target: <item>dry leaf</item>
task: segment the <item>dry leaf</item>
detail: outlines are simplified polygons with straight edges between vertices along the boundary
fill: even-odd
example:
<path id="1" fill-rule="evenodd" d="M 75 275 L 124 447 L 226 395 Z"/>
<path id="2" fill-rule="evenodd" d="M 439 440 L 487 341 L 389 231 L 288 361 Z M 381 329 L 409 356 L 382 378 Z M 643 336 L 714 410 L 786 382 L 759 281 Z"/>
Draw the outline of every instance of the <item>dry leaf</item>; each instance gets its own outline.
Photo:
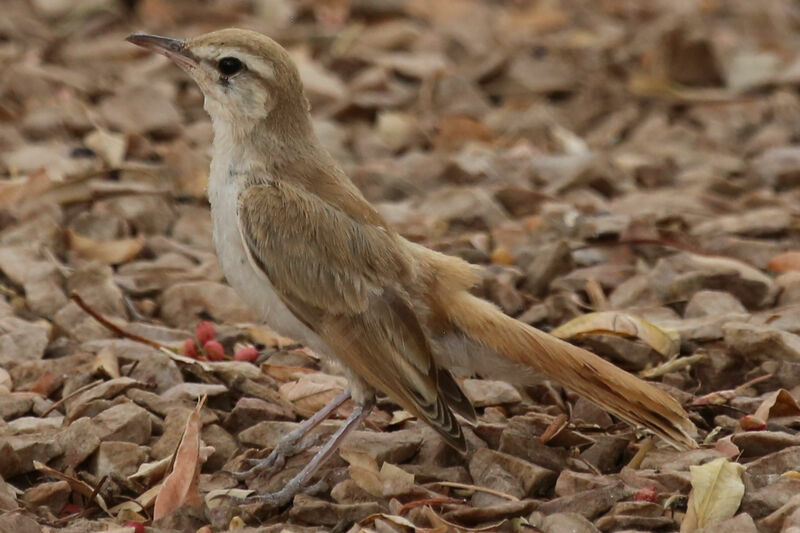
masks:
<path id="1" fill-rule="evenodd" d="M 414 485 L 414 476 L 394 465 L 385 462 L 379 470 L 374 458 L 367 453 L 353 450 L 340 450 L 340 457 L 350 464 L 349 471 L 351 479 L 364 490 L 374 496 L 379 497 L 405 492 Z"/>
<path id="2" fill-rule="evenodd" d="M 425 506 L 425 513 L 432 525 L 436 528 L 443 528 L 442 530 L 449 533 L 474 532 L 495 531 L 500 530 L 501 526 L 507 522 L 507 519 L 491 524 L 476 528 L 472 528 L 452 523 L 439 516 L 430 506 Z"/>
<path id="3" fill-rule="evenodd" d="M 123 162 L 125 154 L 127 150 L 127 139 L 125 135 L 110 132 L 99 128 L 87 134 L 84 138 L 84 144 L 100 156 L 107 164 L 110 168 L 119 168 Z"/>
<path id="4" fill-rule="evenodd" d="M 663 329 L 634 315 L 615 311 L 604 311 L 582 315 L 551 331 L 552 335 L 564 339 L 594 334 L 607 334 L 637 338 L 644 342 L 664 357 L 671 357 L 678 353 L 680 346 L 680 339 L 676 332 Z"/>
<path id="5" fill-rule="evenodd" d="M 97 354 L 93 363 L 93 371 L 95 372 L 102 371 L 107 376 L 113 379 L 121 377 L 118 360 L 116 355 L 110 346 L 104 346 Z"/>
<path id="6" fill-rule="evenodd" d="M 347 383 L 344 378 L 320 373 L 306 374 L 297 381 L 285 383 L 279 387 L 279 391 L 285 400 L 291 403 L 299 414 L 306 417 L 311 416 L 326 405 L 347 387 Z"/>
<path id="7" fill-rule="evenodd" d="M 154 514 L 154 520 L 161 518 L 182 505 L 189 504 L 198 507 L 202 505 L 202 499 L 199 492 L 199 477 L 202 464 L 200 453 L 202 422 L 200 412 L 205 402 L 205 398 L 201 398 L 193 412 L 188 417 L 183 435 L 175 455 L 175 459 L 171 473 L 167 476 L 155 501 Z"/>
<path id="8" fill-rule="evenodd" d="M 740 505 L 744 490 L 744 484 L 741 479 L 745 468 L 742 464 L 732 463 L 727 458 L 720 458 L 703 465 L 690 467 L 692 488 L 689 499 L 687 513 L 681 526 L 681 533 L 690 533 L 700 528 L 718 523 L 734 516 Z"/>
<path id="9" fill-rule="evenodd" d="M 112 265 L 122 263 L 129 261 L 138 255 L 144 246 L 145 239 L 140 236 L 138 237 L 107 241 L 97 241 L 79 234 L 70 229 L 66 229 L 66 236 L 69 248 L 81 256 L 87 259 L 97 260 L 102 263 Z"/>
<path id="10" fill-rule="evenodd" d="M 41 169 L 26 176 L 0 180 L 0 207 L 10 206 L 19 204 L 27 200 L 38 197 L 47 190 L 53 187 L 54 183 L 45 170 Z"/>
<path id="11" fill-rule="evenodd" d="M 755 412 L 753 416 L 765 421 L 771 418 L 790 416 L 800 416 L 800 407 L 790 393 L 784 389 L 779 389 L 768 394 Z"/>
<path id="12" fill-rule="evenodd" d="M 95 501 L 102 510 L 110 514 L 105 502 L 101 495 L 96 493 L 93 487 L 82 481 L 45 465 L 38 461 L 34 460 L 33 465 L 35 469 L 45 475 L 53 477 L 67 482 L 72 491 L 76 492 L 86 498 L 90 498 L 94 495 Z"/>

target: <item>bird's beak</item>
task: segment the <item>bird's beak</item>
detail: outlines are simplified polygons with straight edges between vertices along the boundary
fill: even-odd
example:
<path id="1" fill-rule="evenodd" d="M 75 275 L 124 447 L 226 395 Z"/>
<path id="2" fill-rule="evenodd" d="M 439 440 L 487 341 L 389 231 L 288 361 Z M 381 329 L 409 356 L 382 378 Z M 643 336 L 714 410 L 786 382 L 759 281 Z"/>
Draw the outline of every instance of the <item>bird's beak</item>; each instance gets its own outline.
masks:
<path id="1" fill-rule="evenodd" d="M 136 45 L 157 53 L 164 55 L 181 67 L 187 69 L 191 70 L 198 67 L 198 61 L 187 48 L 185 42 L 181 40 L 159 36 L 139 33 L 135 33 L 128 36 L 126 40 Z"/>

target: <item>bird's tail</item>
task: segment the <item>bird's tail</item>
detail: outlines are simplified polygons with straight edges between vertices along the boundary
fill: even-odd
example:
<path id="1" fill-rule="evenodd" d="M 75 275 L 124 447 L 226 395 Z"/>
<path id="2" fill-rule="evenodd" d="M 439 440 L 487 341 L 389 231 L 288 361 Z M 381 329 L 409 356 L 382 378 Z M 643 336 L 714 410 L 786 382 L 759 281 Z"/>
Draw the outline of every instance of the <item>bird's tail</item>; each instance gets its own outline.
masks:
<path id="1" fill-rule="evenodd" d="M 549 378 L 576 392 L 629 423 L 647 428 L 678 448 L 695 448 L 696 429 L 681 406 L 673 397 L 590 352 L 556 338 L 504 314 L 492 304 L 463 291 L 454 291 L 438 295 L 447 302 L 440 306 L 448 315 L 449 321 L 473 341 L 512 361 L 533 367 Z"/>

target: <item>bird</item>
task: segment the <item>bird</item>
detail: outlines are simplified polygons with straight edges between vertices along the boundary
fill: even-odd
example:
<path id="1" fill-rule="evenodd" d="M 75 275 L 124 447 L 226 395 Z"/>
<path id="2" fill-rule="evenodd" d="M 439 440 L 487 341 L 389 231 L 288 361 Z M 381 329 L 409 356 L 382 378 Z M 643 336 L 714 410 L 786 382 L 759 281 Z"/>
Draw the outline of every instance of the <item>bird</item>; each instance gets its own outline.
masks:
<path id="1" fill-rule="evenodd" d="M 169 58 L 198 84 L 214 129 L 208 188 L 215 247 L 228 282 L 270 327 L 340 364 L 349 386 L 321 410 L 300 424 L 266 457 L 238 476 L 244 479 L 273 469 L 300 444 L 302 437 L 350 397 L 356 407 L 305 467 L 278 492 L 258 494 L 248 500 L 282 506 L 288 504 L 335 451 L 347 434 L 367 417 L 379 392 L 433 428 L 451 446 L 462 453 L 468 449 L 462 424 L 476 422 L 475 410 L 456 379 L 454 371 L 525 385 L 543 374 L 632 425 L 645 428 L 677 448 L 695 448 L 696 428 L 678 402 L 670 395 L 597 356 L 509 316 L 470 291 L 480 279 L 480 267 L 401 237 L 366 199 L 316 137 L 300 74 L 289 53 L 273 39 L 257 32 L 233 28 L 220 30 L 183 40 L 140 33 L 126 37 L 129 42 Z"/>

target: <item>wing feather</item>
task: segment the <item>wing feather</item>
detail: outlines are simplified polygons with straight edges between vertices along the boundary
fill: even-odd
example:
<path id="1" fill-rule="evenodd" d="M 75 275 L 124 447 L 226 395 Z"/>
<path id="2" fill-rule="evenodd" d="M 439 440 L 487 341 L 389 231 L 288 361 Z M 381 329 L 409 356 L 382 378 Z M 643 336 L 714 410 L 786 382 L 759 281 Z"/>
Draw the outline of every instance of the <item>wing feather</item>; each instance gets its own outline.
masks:
<path id="1" fill-rule="evenodd" d="M 459 413 L 474 420 L 474 410 L 449 372 L 436 366 L 428 339 L 403 287 L 409 279 L 410 268 L 399 246 L 397 236 L 383 226 L 351 217 L 341 209 L 316 197 L 304 189 L 279 182 L 248 187 L 239 197 L 239 224 L 243 242 L 254 265 L 267 276 L 281 298 L 295 315 L 320 335 L 342 361 L 371 386 L 385 393 L 404 408 L 429 422 L 451 445 L 463 451 L 466 447 L 463 433 L 449 406 L 453 406 Z"/>

